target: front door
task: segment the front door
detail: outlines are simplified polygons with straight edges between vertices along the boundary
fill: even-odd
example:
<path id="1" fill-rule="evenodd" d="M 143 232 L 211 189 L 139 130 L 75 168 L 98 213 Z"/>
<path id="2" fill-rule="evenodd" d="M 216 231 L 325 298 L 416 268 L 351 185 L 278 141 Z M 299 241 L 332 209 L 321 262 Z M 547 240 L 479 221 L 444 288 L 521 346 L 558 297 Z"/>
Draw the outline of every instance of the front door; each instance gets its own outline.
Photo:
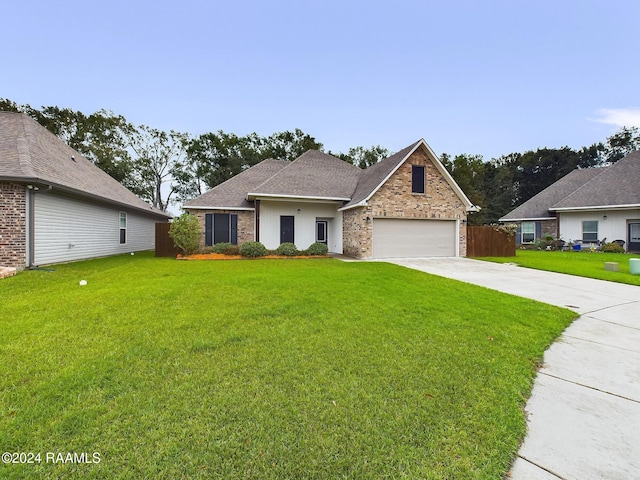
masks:
<path id="1" fill-rule="evenodd" d="M 320 243 L 327 244 L 328 230 L 328 222 L 323 220 L 316 220 L 316 242 Z"/>
<path id="2" fill-rule="evenodd" d="M 280 216 L 280 243 L 294 243 L 294 216 Z"/>
<path id="3" fill-rule="evenodd" d="M 640 223 L 628 223 L 628 246 L 627 250 L 634 252 L 640 252 Z"/>

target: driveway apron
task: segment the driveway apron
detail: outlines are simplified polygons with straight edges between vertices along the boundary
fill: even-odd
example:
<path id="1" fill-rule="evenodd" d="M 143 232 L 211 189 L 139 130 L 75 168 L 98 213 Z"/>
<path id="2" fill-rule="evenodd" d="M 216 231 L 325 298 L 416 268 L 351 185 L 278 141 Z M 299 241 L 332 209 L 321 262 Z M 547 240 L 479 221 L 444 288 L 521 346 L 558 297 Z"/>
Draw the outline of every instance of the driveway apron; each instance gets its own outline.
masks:
<path id="1" fill-rule="evenodd" d="M 544 354 L 544 362 L 536 378 L 531 396 L 526 405 L 528 432 L 510 472 L 510 478 L 517 480 L 597 479 L 616 480 L 640 479 L 640 287 L 524 268 L 508 264 L 497 264 L 463 258 L 431 258 L 427 259 L 387 259 L 390 263 L 571 309 L 581 315 Z"/>

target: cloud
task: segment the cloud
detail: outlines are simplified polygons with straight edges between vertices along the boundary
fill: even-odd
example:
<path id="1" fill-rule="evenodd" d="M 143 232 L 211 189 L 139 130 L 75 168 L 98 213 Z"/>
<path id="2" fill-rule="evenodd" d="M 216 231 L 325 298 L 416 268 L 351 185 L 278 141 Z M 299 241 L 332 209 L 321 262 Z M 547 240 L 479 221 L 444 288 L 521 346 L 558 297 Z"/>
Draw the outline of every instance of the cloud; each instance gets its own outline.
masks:
<path id="1" fill-rule="evenodd" d="M 599 118 L 594 119 L 594 121 L 606 124 L 614 125 L 618 127 L 640 127 L 640 108 L 623 108 L 621 109 L 602 109 L 598 110 Z"/>

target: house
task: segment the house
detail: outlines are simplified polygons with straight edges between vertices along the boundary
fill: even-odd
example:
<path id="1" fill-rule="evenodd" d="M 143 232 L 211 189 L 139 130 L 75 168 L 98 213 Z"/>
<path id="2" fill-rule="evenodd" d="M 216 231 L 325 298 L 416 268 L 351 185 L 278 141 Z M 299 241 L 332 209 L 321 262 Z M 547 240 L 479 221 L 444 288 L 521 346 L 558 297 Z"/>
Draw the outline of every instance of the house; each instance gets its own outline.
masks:
<path id="1" fill-rule="evenodd" d="M 155 241 L 155 222 L 168 222 L 169 215 L 151 207 L 111 177 L 25 114 L 10 112 L 0 112 L 0 266 L 14 267 L 19 269 L 35 266 L 143 250 L 153 249 Z"/>
<path id="2" fill-rule="evenodd" d="M 316 241 L 327 244 L 329 252 L 360 258 L 447 256 L 464 256 L 466 252 L 466 228 L 467 212 L 476 210 L 424 140 L 420 140 L 393 155 L 364 170 L 319 151 L 308 151 L 292 162 L 268 159 L 250 168 L 183 205 L 184 210 L 197 216 L 202 226 L 202 247 L 222 242 L 241 244 L 247 241 L 260 241 L 269 249 L 276 249 L 281 243 L 290 242 L 303 250 Z"/>
<path id="3" fill-rule="evenodd" d="M 574 170 L 500 219 L 501 222 L 513 222 L 518 224 L 517 245 L 534 244 L 541 238 L 547 235 L 569 242 L 585 244 L 596 244 L 604 240 L 610 241 L 619 240 L 623 241 L 627 251 L 640 251 L 640 152 L 635 151 L 612 165 L 604 167 Z"/>

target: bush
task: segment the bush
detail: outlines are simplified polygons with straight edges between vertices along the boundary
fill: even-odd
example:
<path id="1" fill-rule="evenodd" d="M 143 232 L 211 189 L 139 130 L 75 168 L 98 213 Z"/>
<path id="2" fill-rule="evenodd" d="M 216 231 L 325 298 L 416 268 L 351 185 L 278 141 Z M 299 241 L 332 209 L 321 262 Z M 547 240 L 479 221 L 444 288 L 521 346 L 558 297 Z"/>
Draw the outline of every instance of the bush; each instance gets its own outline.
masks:
<path id="1" fill-rule="evenodd" d="M 173 219 L 169 231 L 169 236 L 174 240 L 174 245 L 182 250 L 187 255 L 197 252 L 200 246 L 200 226 L 197 217 L 186 213 L 178 217 Z"/>
<path id="2" fill-rule="evenodd" d="M 213 245 L 213 252 L 215 253 L 227 255 L 238 255 L 239 251 L 239 247 L 230 243 L 224 242 Z"/>
<path id="3" fill-rule="evenodd" d="M 624 246 L 623 248 L 620 244 L 613 242 L 609 243 L 604 243 L 601 248 L 602 253 L 603 252 L 612 253 L 625 253 Z"/>
<path id="4" fill-rule="evenodd" d="M 328 247 L 326 244 L 317 242 L 309 246 L 306 252 L 307 252 L 308 255 L 313 256 L 325 255 L 328 254 Z"/>
<path id="5" fill-rule="evenodd" d="M 265 256 L 267 253 L 266 247 L 262 243 L 250 241 L 245 243 L 240 246 L 239 250 L 239 254 L 245 257 L 258 257 Z"/>
<path id="6" fill-rule="evenodd" d="M 276 249 L 275 253 L 278 255 L 289 256 L 294 256 L 299 254 L 299 252 L 295 244 L 286 242 L 287 243 L 283 243 Z"/>

